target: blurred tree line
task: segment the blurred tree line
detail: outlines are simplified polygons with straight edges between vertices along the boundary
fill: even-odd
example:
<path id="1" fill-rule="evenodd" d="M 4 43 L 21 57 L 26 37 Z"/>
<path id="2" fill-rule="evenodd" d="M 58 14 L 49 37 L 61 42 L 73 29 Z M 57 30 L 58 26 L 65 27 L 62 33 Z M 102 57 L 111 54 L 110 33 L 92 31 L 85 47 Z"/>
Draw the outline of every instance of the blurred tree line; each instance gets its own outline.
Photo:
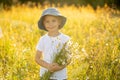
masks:
<path id="1" fill-rule="evenodd" d="M 76 7 L 81 6 L 85 6 L 89 4 L 94 8 L 96 8 L 98 6 L 102 7 L 106 4 L 111 7 L 114 8 L 120 9 L 120 0 L 0 0 L 0 5 L 3 5 L 5 7 L 9 7 L 13 5 L 20 4 L 24 4 L 29 2 L 30 4 L 30 2 L 35 4 L 37 6 L 39 4 L 44 5 L 49 4 L 50 5 L 55 4 L 55 6 L 60 6 L 61 7 L 65 4 L 69 6 L 70 5 L 75 5 Z"/>

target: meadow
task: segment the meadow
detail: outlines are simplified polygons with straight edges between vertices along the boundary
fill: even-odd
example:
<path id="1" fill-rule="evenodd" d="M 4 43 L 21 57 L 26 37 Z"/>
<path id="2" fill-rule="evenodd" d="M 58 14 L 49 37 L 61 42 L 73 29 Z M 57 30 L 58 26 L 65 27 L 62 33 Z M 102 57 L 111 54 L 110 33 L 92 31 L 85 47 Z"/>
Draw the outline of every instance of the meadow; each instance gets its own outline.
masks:
<path id="1" fill-rule="evenodd" d="M 98 7 L 95 11 L 91 6 L 88 5 L 87 7 L 80 7 L 76 8 L 75 6 L 66 6 L 57 8 L 61 11 L 60 12 L 67 17 L 67 22 L 65 26 L 60 31 L 70 36 L 74 41 L 75 42 L 77 42 L 76 47 L 77 45 L 77 51 L 72 60 L 71 64 L 67 66 L 68 72 L 68 80 L 120 80 L 120 12 L 117 10 L 110 9 L 110 8 L 106 6 L 103 8 Z M 0 39 L 0 80 L 39 80 L 39 70 L 40 66 L 36 64 L 35 60 L 34 60 L 36 48 L 36 45 L 39 39 L 42 35 L 46 33 L 45 31 L 39 30 L 37 24 L 40 17 L 41 13 L 47 6 L 44 7 L 39 5 L 38 7 L 29 7 L 26 5 L 22 5 L 24 6 L 12 6 L 10 10 L 5 10 L 1 8 L 0 9 L 0 28 L 2 29 L 2 33 L 3 35 Z"/>

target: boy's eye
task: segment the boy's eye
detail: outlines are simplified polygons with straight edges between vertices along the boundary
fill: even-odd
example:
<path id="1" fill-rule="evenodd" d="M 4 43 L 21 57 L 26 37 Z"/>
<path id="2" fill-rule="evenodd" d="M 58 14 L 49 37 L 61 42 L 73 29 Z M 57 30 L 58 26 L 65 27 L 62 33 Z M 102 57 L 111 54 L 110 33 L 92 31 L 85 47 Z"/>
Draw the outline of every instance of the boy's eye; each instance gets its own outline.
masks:
<path id="1" fill-rule="evenodd" d="M 46 23 L 49 23 L 49 21 L 46 21 Z"/>
<path id="2" fill-rule="evenodd" d="M 52 20 L 52 22 L 56 22 L 56 20 Z"/>

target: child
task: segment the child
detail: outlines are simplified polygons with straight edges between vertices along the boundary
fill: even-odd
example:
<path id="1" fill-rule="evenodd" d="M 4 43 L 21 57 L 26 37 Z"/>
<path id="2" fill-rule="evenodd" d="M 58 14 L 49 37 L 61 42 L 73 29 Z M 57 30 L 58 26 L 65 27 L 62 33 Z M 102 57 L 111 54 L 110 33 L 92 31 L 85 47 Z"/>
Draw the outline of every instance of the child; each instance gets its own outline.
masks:
<path id="1" fill-rule="evenodd" d="M 60 32 L 59 33 L 59 29 L 61 29 L 64 25 L 66 22 L 66 18 L 60 14 L 60 12 L 55 8 L 49 8 L 45 10 L 44 10 L 40 19 L 38 23 L 38 27 L 43 30 L 47 31 L 48 33 L 42 36 L 39 41 L 36 47 L 37 50 L 36 53 L 35 59 L 37 63 L 41 66 L 40 71 L 40 76 L 42 76 L 45 72 L 45 71 L 49 70 L 50 72 L 54 72 L 50 78 L 50 80 L 67 80 L 66 68 L 65 64 L 64 66 L 60 66 L 56 63 L 53 63 L 52 61 L 54 56 L 65 42 L 66 42 L 70 39 L 69 36 L 66 35 Z M 42 58 L 43 55 L 43 60 Z"/>

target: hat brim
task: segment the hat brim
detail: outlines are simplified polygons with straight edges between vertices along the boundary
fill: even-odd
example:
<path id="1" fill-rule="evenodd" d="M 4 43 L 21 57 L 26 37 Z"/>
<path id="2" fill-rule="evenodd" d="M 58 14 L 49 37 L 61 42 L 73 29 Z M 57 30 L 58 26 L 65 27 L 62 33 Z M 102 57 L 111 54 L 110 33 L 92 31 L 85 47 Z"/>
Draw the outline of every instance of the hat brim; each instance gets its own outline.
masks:
<path id="1" fill-rule="evenodd" d="M 47 29 L 45 28 L 45 26 L 43 25 L 43 18 L 45 15 L 44 16 L 41 16 L 40 20 L 38 21 L 38 27 L 39 27 L 39 29 L 41 29 L 47 31 Z M 52 16 L 59 16 L 61 18 L 61 24 L 60 24 L 59 29 L 61 29 L 65 24 L 66 23 L 66 17 L 60 15 L 52 15 Z M 48 14 L 47 14 L 48 15 Z M 50 15 L 51 15 L 51 14 Z"/>

